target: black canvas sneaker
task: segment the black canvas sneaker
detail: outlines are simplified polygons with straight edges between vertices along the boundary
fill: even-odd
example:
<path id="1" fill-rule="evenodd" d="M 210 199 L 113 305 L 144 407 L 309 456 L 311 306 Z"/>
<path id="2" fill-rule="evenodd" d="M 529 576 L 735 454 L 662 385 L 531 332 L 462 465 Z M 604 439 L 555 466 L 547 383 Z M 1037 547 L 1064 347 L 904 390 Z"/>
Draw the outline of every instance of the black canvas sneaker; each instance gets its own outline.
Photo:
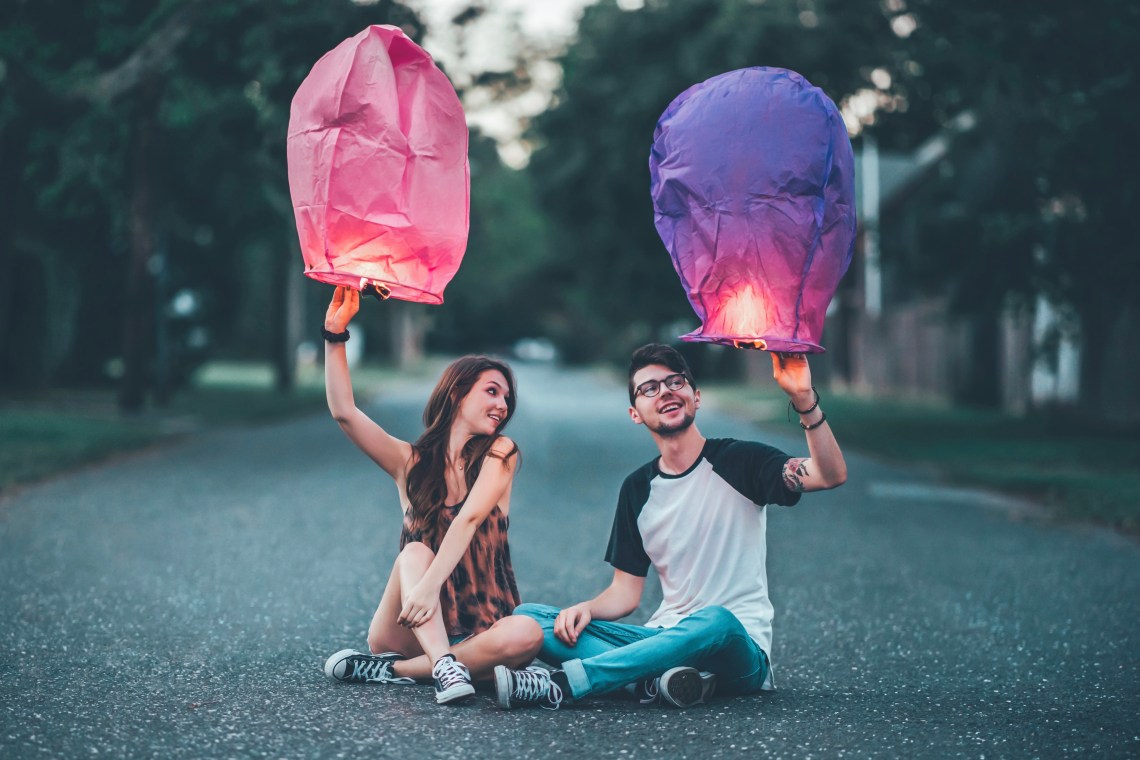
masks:
<path id="1" fill-rule="evenodd" d="M 350 683 L 415 684 L 413 679 L 394 676 L 392 667 L 394 662 L 405 659 L 400 653 L 390 652 L 373 655 L 347 649 L 335 653 L 326 660 L 324 671 L 327 677 L 333 680 Z"/>
<path id="2" fill-rule="evenodd" d="M 467 667 L 455 659 L 454 655 L 449 653 L 439 658 L 434 664 L 432 674 L 434 680 L 436 700 L 438 704 L 444 704 L 473 695 L 475 691 L 471 681 L 470 673 Z"/>
<path id="3" fill-rule="evenodd" d="M 704 702 L 714 694 L 716 682 L 716 677 L 713 673 L 702 672 L 690 667 L 676 667 L 667 671 L 658 679 L 660 695 L 665 701 L 677 707 L 685 708 Z"/>
<path id="4" fill-rule="evenodd" d="M 504 709 L 511 709 L 515 707 L 537 705 L 545 709 L 557 710 L 563 699 L 563 694 L 559 685 L 553 682 L 550 672 L 540 667 L 531 666 L 523 670 L 513 670 L 501 665 L 496 667 L 494 672 L 498 704 Z"/>

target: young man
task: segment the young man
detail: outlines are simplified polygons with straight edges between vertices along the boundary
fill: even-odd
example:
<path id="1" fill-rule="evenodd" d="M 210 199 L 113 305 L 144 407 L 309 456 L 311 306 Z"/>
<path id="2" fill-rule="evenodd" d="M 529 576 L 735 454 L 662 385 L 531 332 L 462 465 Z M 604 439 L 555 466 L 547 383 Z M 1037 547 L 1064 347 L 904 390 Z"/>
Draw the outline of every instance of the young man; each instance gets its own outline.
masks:
<path id="1" fill-rule="evenodd" d="M 652 343 L 633 352 L 629 373 L 630 418 L 648 429 L 661 455 L 628 476 L 622 486 L 606 558 L 615 567 L 612 583 L 597 597 L 562 610 L 537 604 L 522 604 L 514 613 L 536 619 L 543 628 L 544 642 L 539 658 L 560 667 L 551 672 L 536 666 L 519 671 L 497 666 L 495 676 L 498 702 L 505 709 L 533 704 L 555 709 L 565 696 L 576 699 L 628 686 L 644 703 L 662 701 L 680 707 L 701 703 L 716 689 L 728 694 L 748 694 L 774 688 L 770 664 L 772 608 L 766 584 L 766 504 L 795 505 L 803 492 L 830 489 L 845 483 L 847 467 L 812 386 L 807 359 L 801 354 L 772 354 L 775 379 L 799 414 L 810 457 L 797 459 L 765 444 L 727 439 L 706 439 L 694 424 L 701 396 L 688 365 L 676 349 Z M 637 610 L 650 564 L 660 577 L 664 601 L 644 626 L 613 622 Z"/>

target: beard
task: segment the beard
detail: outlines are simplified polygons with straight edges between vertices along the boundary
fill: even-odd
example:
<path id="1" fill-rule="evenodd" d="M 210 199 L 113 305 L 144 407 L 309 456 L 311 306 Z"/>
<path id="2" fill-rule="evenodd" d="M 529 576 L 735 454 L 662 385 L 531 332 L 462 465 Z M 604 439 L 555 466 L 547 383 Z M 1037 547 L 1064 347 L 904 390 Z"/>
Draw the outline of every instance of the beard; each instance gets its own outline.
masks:
<path id="1" fill-rule="evenodd" d="M 659 421 L 655 426 L 646 425 L 652 432 L 662 437 L 667 438 L 678 436 L 682 434 L 692 426 L 695 420 L 695 413 L 686 411 L 681 420 L 675 423 L 664 423 Z"/>

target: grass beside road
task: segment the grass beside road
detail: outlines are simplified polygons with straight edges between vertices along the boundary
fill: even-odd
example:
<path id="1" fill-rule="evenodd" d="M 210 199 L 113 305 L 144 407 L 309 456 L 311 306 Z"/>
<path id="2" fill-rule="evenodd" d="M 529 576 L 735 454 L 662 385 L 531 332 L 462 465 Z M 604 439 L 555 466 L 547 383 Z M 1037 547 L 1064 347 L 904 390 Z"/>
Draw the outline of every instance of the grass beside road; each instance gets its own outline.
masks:
<path id="1" fill-rule="evenodd" d="M 0 495 L 21 484 L 33 482 L 63 471 L 103 460 L 199 430 L 227 426 L 259 425 L 320 411 L 325 408 L 323 377 L 318 366 L 299 374 L 296 390 L 288 395 L 274 390 L 272 371 L 266 364 L 219 362 L 202 367 L 191 386 L 179 392 L 169 405 L 160 409 L 152 408 L 132 417 L 119 414 L 113 390 L 91 391 L 57 390 L 0 399 Z M 370 366 L 354 369 L 354 382 L 359 394 L 369 393 L 396 372 Z"/>
<path id="2" fill-rule="evenodd" d="M 59 471 L 108 457 L 113 454 L 145 446 L 162 437 L 150 423 L 93 417 L 83 413 L 54 411 L 49 408 L 13 408 L 5 404 L 0 414 L 0 494 L 18 484 L 38 480 Z"/>
<path id="3" fill-rule="evenodd" d="M 994 411 L 881 399 L 871 400 L 824 392 L 822 405 L 842 447 L 902 464 L 921 468 L 955 484 L 988 488 L 1037 501 L 1058 519 L 1089 521 L 1108 525 L 1136 535 L 1140 533 L 1140 432 L 1113 433 L 1054 416 L 1015 418 Z M 788 426 L 786 419 L 786 398 L 777 392 L 725 385 L 703 389 L 712 399 L 760 424 Z"/>

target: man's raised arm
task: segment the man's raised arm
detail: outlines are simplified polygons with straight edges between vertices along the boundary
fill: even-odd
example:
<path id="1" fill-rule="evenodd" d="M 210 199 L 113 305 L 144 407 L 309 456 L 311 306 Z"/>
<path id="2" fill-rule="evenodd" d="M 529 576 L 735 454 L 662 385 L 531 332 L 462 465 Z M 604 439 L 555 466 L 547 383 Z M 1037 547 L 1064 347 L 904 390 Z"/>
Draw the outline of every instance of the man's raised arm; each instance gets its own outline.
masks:
<path id="1" fill-rule="evenodd" d="M 807 441 L 809 458 L 790 458 L 783 468 L 784 483 L 791 491 L 804 492 L 832 489 L 846 482 L 847 472 L 844 458 L 819 402 L 819 397 L 812 387 L 810 371 L 805 354 L 782 354 L 773 352 L 773 378 L 789 397 L 792 407 L 797 413 Z"/>

